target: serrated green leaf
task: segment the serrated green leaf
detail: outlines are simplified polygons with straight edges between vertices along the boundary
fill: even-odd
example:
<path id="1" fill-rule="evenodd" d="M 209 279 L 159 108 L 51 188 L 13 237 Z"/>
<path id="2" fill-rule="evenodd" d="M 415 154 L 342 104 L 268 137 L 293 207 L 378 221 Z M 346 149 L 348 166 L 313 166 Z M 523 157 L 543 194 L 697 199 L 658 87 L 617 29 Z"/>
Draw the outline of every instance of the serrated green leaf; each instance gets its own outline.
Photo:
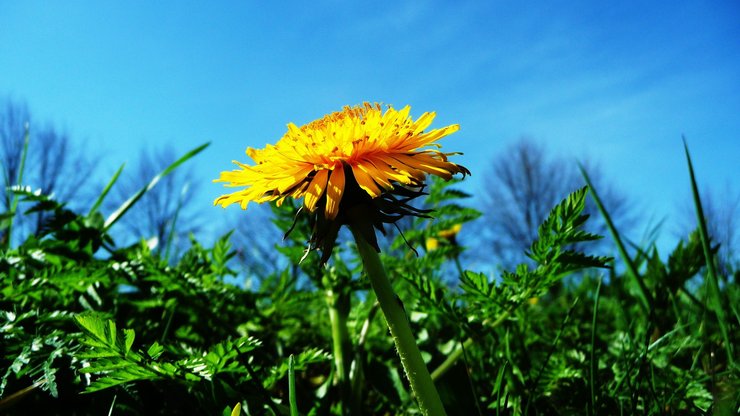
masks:
<path id="1" fill-rule="evenodd" d="M 123 330 L 124 336 L 124 348 L 125 346 L 124 352 L 125 354 L 129 352 L 130 351 L 133 344 L 135 338 L 135 334 L 134 330 L 130 329 L 125 329 Z"/>
<path id="2" fill-rule="evenodd" d="M 109 320 L 107 324 L 107 330 L 106 335 L 108 344 L 112 346 L 116 345 L 117 333 L 117 328 L 116 324 L 113 320 Z"/>
<path id="3" fill-rule="evenodd" d="M 478 273 L 470 271 L 466 271 L 462 277 L 461 275 L 461 283 L 464 288 L 468 288 L 473 290 L 485 296 L 490 296 L 493 290 L 493 287 L 489 281 L 489 278 L 483 273 Z"/>
<path id="4" fill-rule="evenodd" d="M 157 360 L 160 356 L 163 353 L 164 349 L 159 343 L 155 341 L 148 349 L 147 351 L 147 355 L 154 360 Z"/>
<path id="5" fill-rule="evenodd" d="M 97 316 L 93 314 L 81 314 L 74 317 L 75 322 L 89 335 L 94 339 L 101 342 L 105 345 L 109 345 L 110 336 L 107 332 L 109 328 L 105 322 Z"/>

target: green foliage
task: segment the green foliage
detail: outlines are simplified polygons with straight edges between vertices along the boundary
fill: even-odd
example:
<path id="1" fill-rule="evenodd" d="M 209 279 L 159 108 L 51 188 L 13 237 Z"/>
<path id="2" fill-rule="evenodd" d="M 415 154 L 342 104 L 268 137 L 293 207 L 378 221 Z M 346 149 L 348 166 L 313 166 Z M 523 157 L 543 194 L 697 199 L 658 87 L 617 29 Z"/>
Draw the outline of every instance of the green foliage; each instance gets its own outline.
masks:
<path id="1" fill-rule="evenodd" d="M 529 298 L 543 295 L 549 288 L 567 274 L 589 267 L 605 267 L 610 260 L 606 257 L 590 256 L 573 248 L 574 244 L 596 240 L 600 237 L 581 230 L 588 216 L 582 214 L 585 207 L 585 199 L 587 188 L 583 188 L 570 195 L 552 210 L 547 218 L 538 229 L 538 239 L 532 243 L 528 256 L 536 262 L 537 267 L 532 269 L 526 264 L 519 264 L 514 272 L 503 272 L 502 283 L 490 290 L 487 281 L 483 282 L 479 275 L 476 281 L 469 272 L 462 279 L 463 287 L 472 288 L 471 293 L 481 293 L 498 302 L 503 298 L 511 302 L 520 303 Z M 501 288 L 509 293 L 495 293 L 495 288 Z"/>
<path id="2" fill-rule="evenodd" d="M 143 242 L 119 248 L 108 232 L 136 201 L 141 191 L 106 220 L 99 209 L 118 172 L 85 215 L 50 197 L 19 188 L 13 194 L 34 212 L 45 211 L 48 220 L 41 232 L 12 247 L 5 245 L 0 256 L 0 412 L 12 415 L 43 413 L 70 414 L 413 414 L 417 409 L 384 321 L 362 271 L 353 245 L 341 234 L 328 265 L 322 268 L 317 253 L 305 253 L 312 229 L 288 202 L 272 216 L 279 229 L 293 231 L 276 248 L 284 259 L 270 275 L 245 276 L 235 261 L 229 232 L 208 246 L 193 236 L 189 250 L 176 259 L 162 258 Z M 385 264 L 449 414 L 735 414 L 740 402 L 740 374 L 732 356 L 739 334 L 737 275 L 716 269 L 717 286 L 707 281 L 707 239 L 698 230 L 663 255 L 654 245 L 628 250 L 614 223 L 610 230 L 622 247 L 617 260 L 591 253 L 588 243 L 600 237 L 583 231 L 585 198 L 597 196 L 590 188 L 576 190 L 550 211 L 527 253 L 531 261 L 509 270 L 492 269 L 496 260 L 470 258 L 464 247 L 475 242 L 477 211 L 467 204 L 467 195 L 448 182 L 430 181 L 424 209 L 433 209 L 434 219 L 408 218 L 381 243 Z M 243 279 L 252 283 L 250 289 L 239 283 Z"/>
<path id="3" fill-rule="evenodd" d="M 85 388 L 88 393 L 112 387 L 121 384 L 147 380 L 157 380 L 170 379 L 194 387 L 204 381 L 212 381 L 221 374 L 238 375 L 249 381 L 250 375 L 241 362 L 243 355 L 261 346 L 260 341 L 250 337 L 244 337 L 219 343 L 211 347 L 208 351 L 172 362 L 159 360 L 165 349 L 155 341 L 145 351 L 132 351 L 136 331 L 129 329 L 117 330 L 115 322 L 103 320 L 99 317 L 91 314 L 75 315 L 75 321 L 83 331 L 84 336 L 79 342 L 89 348 L 77 355 L 84 363 L 79 373 L 102 375 Z M 176 348 L 170 348 L 169 352 L 175 352 Z"/>

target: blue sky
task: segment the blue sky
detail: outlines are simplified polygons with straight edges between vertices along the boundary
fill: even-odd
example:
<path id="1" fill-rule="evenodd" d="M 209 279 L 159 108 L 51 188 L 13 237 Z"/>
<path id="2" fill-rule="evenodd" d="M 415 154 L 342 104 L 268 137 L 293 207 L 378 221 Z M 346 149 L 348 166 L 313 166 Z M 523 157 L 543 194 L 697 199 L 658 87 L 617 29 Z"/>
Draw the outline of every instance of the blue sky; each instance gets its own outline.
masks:
<path id="1" fill-rule="evenodd" d="M 247 160 L 243 150 L 277 141 L 288 122 L 304 123 L 347 105 L 376 100 L 399 107 L 411 105 L 413 115 L 436 110 L 436 127 L 459 122 L 462 130 L 442 141 L 445 150 L 465 152 L 456 160 L 474 172 L 466 187 L 473 192 L 485 184 L 488 161 L 522 135 L 543 142 L 557 154 L 589 159 L 601 165 L 605 175 L 641 206 L 645 217 L 659 218 L 673 215 L 689 194 L 681 136 L 687 136 L 700 182 L 721 190 L 728 185 L 737 192 L 740 154 L 740 9 L 738 1 L 694 2 L 526 2 L 420 2 L 74 2 L 0 1 L 0 96 L 27 101 L 36 119 L 53 121 L 102 156 L 106 175 L 126 161 L 133 162 L 141 149 L 170 143 L 182 153 L 206 141 L 213 144 L 193 163 L 203 181 L 201 203 L 207 207 L 223 189 L 209 182 L 234 159 Z"/>

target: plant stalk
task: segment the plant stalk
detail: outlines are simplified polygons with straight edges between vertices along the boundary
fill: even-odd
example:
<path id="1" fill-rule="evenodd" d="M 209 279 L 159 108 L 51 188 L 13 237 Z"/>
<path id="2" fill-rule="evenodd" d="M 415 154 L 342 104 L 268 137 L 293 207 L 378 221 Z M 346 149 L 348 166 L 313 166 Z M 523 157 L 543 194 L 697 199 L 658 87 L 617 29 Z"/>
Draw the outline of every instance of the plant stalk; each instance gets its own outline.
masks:
<path id="1" fill-rule="evenodd" d="M 598 364 L 595 355 L 595 348 L 597 321 L 600 293 L 602 283 L 602 279 L 599 277 L 595 295 L 592 319 L 591 334 L 590 363 L 589 381 L 590 387 L 590 406 L 588 412 L 589 416 L 596 414 L 596 401 L 597 403 L 595 380 L 596 382 L 596 373 L 598 370 Z"/>
<path id="2" fill-rule="evenodd" d="M 432 373 L 432 379 L 437 380 L 449 370 L 464 353 L 464 350 L 470 347 L 474 344 L 474 339 L 469 337 L 452 352 L 443 363 L 438 366 Z M 492 322 L 485 320 L 483 321 L 483 325 L 487 327 L 488 331 L 494 329 L 503 324 L 511 315 L 519 305 L 515 305 L 504 311 Z M 530 297 L 533 291 L 529 290 L 525 294 L 524 298 Z"/>
<path id="3" fill-rule="evenodd" d="M 405 371 L 408 378 L 422 414 L 432 416 L 447 415 L 433 381 L 420 353 L 404 310 L 390 283 L 379 256 L 374 247 L 369 244 L 355 225 L 351 227 L 365 271 L 370 281 L 389 328 Z"/>
<path id="4" fill-rule="evenodd" d="M 640 304 L 644 310 L 651 318 L 654 313 L 654 300 L 647 285 L 644 280 L 643 276 L 638 271 L 634 261 L 628 253 L 619 233 L 614 225 L 610 216 L 591 181 L 589 176 L 583 166 L 579 164 L 579 168 L 584 179 L 589 188 L 589 192 L 593 199 L 607 226 L 620 254 L 627 268 L 628 273 L 637 283 L 640 290 Z"/>
<path id="5" fill-rule="evenodd" d="M 448 356 L 446 360 L 441 364 L 432 372 L 431 376 L 433 380 L 437 380 L 449 370 L 452 368 L 459 358 L 463 356 L 464 350 L 471 347 L 474 343 L 474 339 L 469 337 L 463 343 L 458 345 Z M 494 329 L 499 326 L 507 320 L 515 308 L 513 308 L 503 312 L 495 321 L 489 324 L 484 321 L 484 325 L 490 330 Z"/>
<path id="6" fill-rule="evenodd" d="M 363 366 L 364 356 L 363 351 L 370 329 L 371 324 L 378 310 L 378 305 L 375 296 L 373 292 L 369 292 L 366 297 L 365 302 L 372 305 L 364 322 L 361 328 L 355 348 L 353 361 L 350 367 L 350 375 L 352 395 L 352 406 L 350 410 L 352 415 L 361 415 L 361 407 L 365 385 L 364 382 L 364 371 Z"/>
<path id="7" fill-rule="evenodd" d="M 352 354 L 351 349 L 351 343 L 347 325 L 350 306 L 349 296 L 343 291 L 336 291 L 330 288 L 325 290 L 325 294 L 331 326 L 333 346 L 333 356 L 335 368 L 335 372 L 334 385 L 338 386 L 339 390 L 343 415 L 351 414 L 352 392 L 350 376 L 350 370 Z"/>

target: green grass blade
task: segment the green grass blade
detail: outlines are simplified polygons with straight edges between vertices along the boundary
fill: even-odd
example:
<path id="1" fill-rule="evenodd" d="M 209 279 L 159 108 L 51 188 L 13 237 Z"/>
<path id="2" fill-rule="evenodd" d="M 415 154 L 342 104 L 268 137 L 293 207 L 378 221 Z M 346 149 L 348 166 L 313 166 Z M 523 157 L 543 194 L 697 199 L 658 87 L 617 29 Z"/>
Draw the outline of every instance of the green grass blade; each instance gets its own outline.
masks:
<path id="1" fill-rule="evenodd" d="M 171 248 L 177 229 L 176 227 L 180 212 L 184 204 L 185 198 L 187 194 L 190 184 L 186 183 L 181 190 L 181 191 L 173 218 L 170 227 L 167 237 L 166 247 L 164 257 L 164 261 L 169 261 Z"/>
<path id="2" fill-rule="evenodd" d="M 721 297 L 715 265 L 714 258 L 710 245 L 710 239 L 703 210 L 693 167 L 687 144 L 684 137 L 684 146 L 689 172 L 693 197 L 696 213 L 700 237 L 706 263 L 708 283 L 712 297 L 712 307 L 716 314 L 728 357 L 728 361 L 732 366 L 734 363 L 734 353 L 727 329 L 725 312 L 722 306 Z"/>
<path id="3" fill-rule="evenodd" d="M 117 395 L 114 395 L 110 407 L 109 406 L 108 416 L 112 416 L 113 414 L 113 410 L 114 410 L 117 397 Z"/>
<path id="4" fill-rule="evenodd" d="M 289 383 L 289 398 L 290 412 L 291 416 L 298 416 L 299 414 L 297 405 L 296 392 L 295 379 L 294 356 L 291 354 L 289 358 L 289 367 L 288 371 Z"/>
<path id="5" fill-rule="evenodd" d="M 600 292 L 602 283 L 602 279 L 600 276 L 597 286 L 595 295 L 593 312 L 591 334 L 590 365 L 590 400 L 589 415 L 595 414 L 596 404 L 596 390 L 595 381 L 596 379 L 595 374 L 598 368 L 597 362 L 595 358 L 595 345 L 597 321 L 599 300 L 600 300 Z"/>
<path id="6" fill-rule="evenodd" d="M 105 220 L 104 228 L 107 230 L 125 214 L 130 208 L 159 182 L 162 178 L 166 176 L 183 163 L 196 155 L 210 145 L 210 143 L 206 143 L 190 151 L 169 166 L 153 178 L 147 185 L 142 188 L 135 194 L 126 201 L 114 212 Z"/>
<path id="7" fill-rule="evenodd" d="M 625 263 L 629 274 L 635 279 L 638 284 L 640 291 L 640 300 L 645 312 L 648 313 L 652 310 L 653 299 L 641 275 L 638 271 L 634 261 L 628 254 L 624 244 L 620 235 L 613 223 L 609 214 L 598 195 L 598 194 L 583 166 L 579 164 L 579 168 L 586 183 L 590 189 L 590 193 L 596 204 L 597 208 L 602 215 L 613 239 L 618 249 L 620 256 Z"/>
<path id="8" fill-rule="evenodd" d="M 496 400 L 496 415 L 498 416 L 500 414 L 501 402 L 501 388 L 504 374 L 506 366 L 508 362 L 504 360 L 504 363 L 499 370 L 496 379 L 494 386 L 494 391 L 495 389 L 497 397 Z"/>
<path id="9" fill-rule="evenodd" d="M 29 145 L 30 137 L 30 129 L 28 124 L 25 125 L 24 143 L 22 151 L 17 180 L 15 185 L 19 187 L 22 183 Z M 9 211 L 11 215 L 8 220 L 6 244 L 8 249 L 11 247 L 12 234 L 13 222 L 19 199 L 18 194 L 14 194 L 12 200 Z"/>
<path id="10" fill-rule="evenodd" d="M 125 164 L 122 164 L 115 173 L 95 202 L 89 211 L 87 215 L 89 217 L 97 211 L 110 191 L 112 187 L 118 179 L 123 170 Z"/>

